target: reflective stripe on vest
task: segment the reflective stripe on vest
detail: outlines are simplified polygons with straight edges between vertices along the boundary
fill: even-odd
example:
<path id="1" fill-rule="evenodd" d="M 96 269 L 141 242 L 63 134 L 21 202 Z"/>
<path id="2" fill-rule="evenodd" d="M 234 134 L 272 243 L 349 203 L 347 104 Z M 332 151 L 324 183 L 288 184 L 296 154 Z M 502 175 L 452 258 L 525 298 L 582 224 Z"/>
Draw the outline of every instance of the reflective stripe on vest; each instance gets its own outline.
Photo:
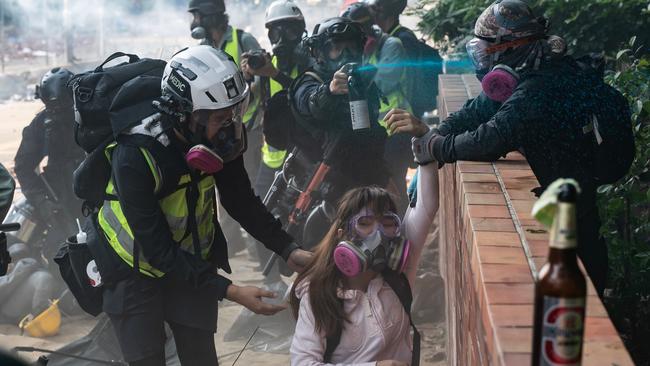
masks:
<path id="1" fill-rule="evenodd" d="M 262 148 L 262 159 L 265 165 L 267 165 L 269 168 L 276 169 L 280 168 L 287 154 L 287 150 L 278 150 L 270 146 L 264 141 Z M 270 95 L 273 96 L 278 92 L 284 89 L 281 84 L 271 78 L 270 83 Z M 298 75 L 298 69 L 295 65 L 291 72 L 290 77 L 294 80 Z M 273 65 L 277 67 L 277 58 L 275 55 L 272 59 Z"/>
<path id="2" fill-rule="evenodd" d="M 127 263 L 132 267 L 134 263 L 134 238 L 119 201 L 106 200 L 99 212 L 98 219 L 100 226 L 113 250 Z M 187 174 L 181 177 L 174 192 L 159 200 L 159 204 L 168 224 L 173 240 L 179 245 L 181 249 L 194 254 L 194 247 L 191 233 L 187 227 L 188 209 L 186 193 L 191 177 Z M 206 258 L 210 251 L 215 232 L 214 219 L 215 182 L 212 176 L 207 176 L 202 178 L 198 184 L 198 196 L 195 213 L 202 258 Z M 155 161 L 147 149 L 140 148 L 150 168 L 156 184 L 155 194 L 161 189 L 161 178 L 160 171 Z M 141 273 L 151 277 L 161 277 L 164 273 L 147 262 L 140 248 L 139 263 L 139 269 Z M 111 178 L 106 188 L 106 194 L 117 195 Z M 107 147 L 106 152 L 110 162 L 111 151 L 116 144 L 114 143 Z"/>
<path id="3" fill-rule="evenodd" d="M 379 114 L 379 124 L 385 128 L 386 128 L 386 124 L 383 118 L 391 109 L 398 108 L 412 112 L 412 109 L 402 89 L 406 87 L 406 74 L 403 70 L 400 79 L 400 87 L 385 96 L 388 101 L 388 105 L 382 100 L 380 105 Z M 376 48 L 368 60 L 368 64 L 377 65 L 378 63 L 378 55 L 381 50 Z"/>
<path id="4" fill-rule="evenodd" d="M 242 51 L 239 44 L 239 36 L 236 28 L 231 26 L 231 40 L 226 43 L 223 51 L 232 57 L 238 66 L 240 61 Z M 256 99 L 251 103 L 250 103 L 246 112 L 243 117 L 244 124 L 246 124 L 251 120 L 257 109 L 258 105 L 258 100 Z"/>

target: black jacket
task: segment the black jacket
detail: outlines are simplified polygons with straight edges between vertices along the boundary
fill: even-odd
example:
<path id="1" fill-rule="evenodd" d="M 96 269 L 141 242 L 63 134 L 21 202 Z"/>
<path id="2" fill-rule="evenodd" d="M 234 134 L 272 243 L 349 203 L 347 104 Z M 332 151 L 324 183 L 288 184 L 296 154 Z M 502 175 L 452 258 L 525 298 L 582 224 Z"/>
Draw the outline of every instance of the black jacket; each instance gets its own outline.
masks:
<path id="1" fill-rule="evenodd" d="M 593 156 L 590 137 L 581 131 L 588 122 L 596 104 L 605 102 L 593 93 L 593 78 L 586 77 L 574 59 L 566 58 L 543 65 L 540 70 L 523 74 L 520 83 L 510 98 L 502 104 L 490 100 L 482 93 L 476 98 L 467 102 L 462 109 L 445 120 L 439 127 L 439 133 L 446 137 L 435 142 L 432 150 L 440 162 L 454 162 L 458 160 L 493 161 L 511 151 L 520 150 L 525 156 L 543 189 L 558 178 L 575 178 L 589 197 L 594 196 L 597 184 L 594 179 Z"/>
<path id="2" fill-rule="evenodd" d="M 37 168 L 44 157 L 48 156 L 48 163 L 44 170 L 44 176 L 64 206 L 76 215 L 80 214 L 80 203 L 76 198 L 72 190 L 72 174 L 83 159 L 84 155 L 83 150 L 75 144 L 73 128 L 75 123 L 72 117 L 51 119 L 45 111 L 40 111 L 29 125 L 23 129 L 23 137 L 15 158 L 15 172 L 23 193 L 29 202 L 36 205 L 50 195 L 46 187 L 36 171 Z"/>
<path id="3" fill-rule="evenodd" d="M 165 217 L 158 203 L 161 197 L 174 191 L 181 176 L 189 172 L 181 152 L 173 144 L 166 148 L 148 137 L 133 135 L 118 137 L 118 144 L 112 154 L 112 173 L 122 209 L 136 240 L 141 248 L 146 259 L 155 267 L 164 272 L 176 271 L 195 287 L 216 286 L 219 299 L 225 298 L 226 290 L 230 282 L 227 278 L 215 274 L 215 266 L 229 271 L 225 238 L 218 223 L 215 218 L 215 240 L 209 263 L 181 249 L 173 239 Z M 225 164 L 223 169 L 214 175 L 221 203 L 229 214 L 242 225 L 245 230 L 271 250 L 279 254 L 294 240 L 281 227 L 281 223 L 271 215 L 253 191 L 243 163 L 243 158 L 239 157 L 235 160 Z M 155 182 L 149 168 L 138 146 L 147 147 L 156 161 L 161 171 L 163 185 L 159 196 L 154 193 Z"/>
<path id="4" fill-rule="evenodd" d="M 329 90 L 329 83 L 332 77 L 321 77 L 325 82 L 321 82 L 309 74 L 305 73 L 298 77 L 291 86 L 290 93 L 291 106 L 297 121 L 306 130 L 321 144 L 323 152 L 333 170 L 332 174 L 337 182 L 337 196 L 350 188 L 367 185 L 387 186 L 388 174 L 383 157 L 386 134 L 385 129 L 378 124 L 379 96 L 377 88 L 371 86 L 368 97 L 368 103 L 370 115 L 371 129 L 356 131 L 352 129 L 348 97 L 347 95 L 332 95 Z"/>

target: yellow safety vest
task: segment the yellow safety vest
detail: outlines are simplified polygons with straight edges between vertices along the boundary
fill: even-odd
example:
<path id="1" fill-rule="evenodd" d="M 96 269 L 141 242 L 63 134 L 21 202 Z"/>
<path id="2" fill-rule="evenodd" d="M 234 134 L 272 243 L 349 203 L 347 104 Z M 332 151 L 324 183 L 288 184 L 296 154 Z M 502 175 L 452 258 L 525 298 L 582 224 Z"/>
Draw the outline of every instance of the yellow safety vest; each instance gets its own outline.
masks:
<path id="1" fill-rule="evenodd" d="M 134 266 L 134 236 L 122 210 L 121 203 L 117 200 L 105 200 L 99 212 L 98 217 L 99 224 L 108 242 L 115 252 L 128 264 L 132 267 Z M 180 177 L 176 190 L 159 200 L 159 205 L 165 216 L 174 241 L 184 250 L 194 254 L 193 238 L 187 227 L 189 211 L 186 196 L 186 190 L 190 183 L 190 175 L 186 174 Z M 198 184 L 198 197 L 194 214 L 198 232 L 202 258 L 206 259 L 210 251 L 213 242 L 215 230 L 214 219 L 215 182 L 213 176 L 209 175 L 201 178 Z M 155 193 L 159 192 L 162 187 L 162 175 L 153 157 L 147 149 L 141 147 L 140 149 L 151 171 L 155 182 Z M 162 271 L 152 266 L 140 251 L 139 258 L 139 270 L 142 274 L 156 278 L 165 275 Z M 113 196 L 117 196 L 112 177 L 106 187 L 106 193 Z M 107 147 L 105 152 L 109 162 L 116 143 L 114 142 Z"/>
<path id="2" fill-rule="evenodd" d="M 239 38 L 237 30 L 235 27 L 231 27 L 231 40 L 226 43 L 224 48 L 224 52 L 231 56 L 234 60 L 238 66 L 240 61 L 242 51 L 239 44 Z M 251 103 L 250 103 L 246 112 L 243 117 L 244 124 L 247 124 L 253 117 L 258 107 L 258 97 Z"/>
<path id="3" fill-rule="evenodd" d="M 382 99 L 380 106 L 379 113 L 379 124 L 385 128 L 387 128 L 386 124 L 383 120 L 383 118 L 391 109 L 400 108 L 412 112 L 412 110 L 403 90 L 406 85 L 406 74 L 403 70 L 400 80 L 401 87 L 385 96 L 389 103 L 385 103 Z M 378 55 L 381 49 L 377 48 L 368 59 L 368 63 L 374 65 L 378 65 Z M 395 32 L 393 31 L 391 35 Z"/>
<path id="4" fill-rule="evenodd" d="M 265 165 L 273 169 L 277 169 L 281 167 L 287 154 L 287 150 L 278 150 L 270 146 L 264 141 L 262 148 L 262 159 Z M 273 79 L 270 79 L 270 95 L 272 96 L 283 89 L 282 85 Z M 295 65 L 291 72 L 290 77 L 294 80 L 298 75 L 298 69 Z M 273 65 L 277 67 L 277 58 L 274 56 L 272 60 Z"/>

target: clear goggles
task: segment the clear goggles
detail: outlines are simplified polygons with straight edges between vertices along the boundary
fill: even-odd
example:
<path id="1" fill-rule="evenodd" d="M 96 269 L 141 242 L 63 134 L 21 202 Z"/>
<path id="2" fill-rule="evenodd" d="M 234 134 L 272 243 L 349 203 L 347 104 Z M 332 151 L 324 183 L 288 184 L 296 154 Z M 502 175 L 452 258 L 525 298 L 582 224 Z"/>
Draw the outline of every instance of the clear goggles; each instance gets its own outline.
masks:
<path id="1" fill-rule="evenodd" d="M 203 110 L 207 117 L 197 119 L 197 123 L 204 127 L 208 127 L 209 124 L 214 123 L 218 124 L 219 129 L 228 127 L 233 124 L 242 124 L 244 114 L 246 113 L 248 106 L 248 96 L 244 100 L 235 105 L 223 109 L 213 110 Z M 217 119 L 211 118 L 211 113 L 219 113 L 219 118 Z"/>
<path id="2" fill-rule="evenodd" d="M 475 37 L 469 41 L 466 45 L 466 49 L 469 57 L 473 64 L 476 70 L 488 70 L 492 68 L 493 60 L 493 54 L 489 53 L 488 50 L 492 44 L 486 40 Z"/>
<path id="3" fill-rule="evenodd" d="M 373 234 L 378 230 L 386 236 L 390 238 L 394 238 L 400 236 L 401 224 L 401 220 L 398 215 L 392 212 L 387 212 L 381 215 L 375 215 L 370 212 L 363 212 L 358 214 L 351 219 L 349 224 L 351 233 L 362 239 L 366 238 Z"/>

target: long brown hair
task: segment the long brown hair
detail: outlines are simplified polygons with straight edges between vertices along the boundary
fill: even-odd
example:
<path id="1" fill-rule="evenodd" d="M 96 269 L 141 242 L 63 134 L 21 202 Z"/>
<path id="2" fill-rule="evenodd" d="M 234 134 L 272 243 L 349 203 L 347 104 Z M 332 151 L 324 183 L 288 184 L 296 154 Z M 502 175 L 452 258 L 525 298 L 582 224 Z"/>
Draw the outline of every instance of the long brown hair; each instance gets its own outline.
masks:
<path id="1" fill-rule="evenodd" d="M 345 194 L 340 201 L 335 220 L 322 241 L 316 246 L 313 259 L 304 271 L 298 275 L 291 292 L 290 302 L 294 316 L 298 317 L 300 300 L 296 297 L 296 289 L 303 280 L 307 279 L 309 283 L 309 299 L 315 320 L 317 333 L 323 331 L 328 336 L 335 335 L 338 329 L 343 329 L 344 324 L 348 319 L 344 311 L 342 300 L 338 298 L 337 291 L 340 286 L 345 284 L 345 277 L 337 268 L 333 259 L 333 252 L 339 242 L 338 230 L 349 231 L 348 224 L 351 218 L 365 208 L 369 208 L 376 213 L 382 213 L 388 211 L 396 212 L 396 206 L 390 193 L 385 189 L 375 186 L 371 186 L 352 189 Z"/>

